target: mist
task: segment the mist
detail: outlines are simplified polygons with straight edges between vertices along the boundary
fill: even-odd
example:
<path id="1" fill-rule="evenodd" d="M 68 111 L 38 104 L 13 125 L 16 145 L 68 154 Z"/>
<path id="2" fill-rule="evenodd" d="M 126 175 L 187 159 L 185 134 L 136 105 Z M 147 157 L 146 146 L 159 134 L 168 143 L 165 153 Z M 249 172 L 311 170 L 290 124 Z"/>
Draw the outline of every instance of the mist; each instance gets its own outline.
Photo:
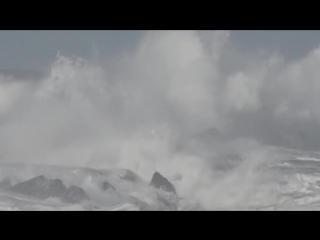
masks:
<path id="1" fill-rule="evenodd" d="M 111 61 L 103 61 L 98 58 L 89 59 L 58 53 L 48 72 L 40 79 L 29 80 L 0 74 L 0 163 L 17 162 L 93 168 L 124 168 L 132 170 L 147 181 L 156 170 L 173 180 L 179 196 L 196 200 L 207 210 L 241 208 L 249 204 L 277 202 L 276 174 L 263 170 L 281 156 L 275 147 L 315 152 L 320 150 L 320 110 L 319 80 L 320 48 L 316 48 L 304 56 L 293 61 L 287 60 L 277 52 L 245 51 L 230 41 L 232 31 L 147 31 L 135 47 L 113 56 Z"/>

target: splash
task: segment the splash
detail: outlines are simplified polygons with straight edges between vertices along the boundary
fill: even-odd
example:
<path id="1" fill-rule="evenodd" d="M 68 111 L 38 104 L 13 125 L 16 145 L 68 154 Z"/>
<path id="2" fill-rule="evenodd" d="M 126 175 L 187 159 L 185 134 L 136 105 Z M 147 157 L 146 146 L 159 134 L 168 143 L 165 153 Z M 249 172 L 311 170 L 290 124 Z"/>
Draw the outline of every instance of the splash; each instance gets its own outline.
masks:
<path id="1" fill-rule="evenodd" d="M 244 206 L 250 202 L 275 202 L 276 195 L 274 185 L 273 174 L 264 172 L 264 166 L 275 161 L 278 155 L 266 145 L 293 147 L 316 146 L 318 139 L 312 127 L 319 125 L 317 84 L 319 53 L 317 49 L 304 58 L 293 63 L 285 62 L 279 55 L 271 54 L 262 56 L 257 53 L 249 56 L 236 49 L 230 40 L 230 32 L 219 31 L 204 35 L 195 31 L 153 31 L 146 34 L 136 49 L 119 60 L 115 69 L 77 57 L 66 56 L 58 53 L 49 74 L 40 81 L 17 81 L 0 75 L 0 161 L 5 162 L 22 162 L 100 168 L 127 168 L 137 173 L 145 179 L 150 179 L 154 171 L 160 171 L 174 181 L 179 194 L 185 197 L 197 199 L 206 209 L 229 208 Z M 204 142 L 193 137 L 202 132 L 215 128 L 217 132 Z"/>

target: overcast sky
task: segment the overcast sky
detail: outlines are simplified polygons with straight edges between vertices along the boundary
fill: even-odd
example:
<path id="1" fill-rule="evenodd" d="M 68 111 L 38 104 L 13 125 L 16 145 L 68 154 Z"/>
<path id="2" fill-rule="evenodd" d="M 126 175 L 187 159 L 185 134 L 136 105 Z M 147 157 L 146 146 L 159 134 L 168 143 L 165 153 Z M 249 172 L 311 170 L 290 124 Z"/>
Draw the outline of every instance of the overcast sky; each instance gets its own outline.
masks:
<path id="1" fill-rule="evenodd" d="M 99 49 L 101 59 L 105 59 L 115 54 L 135 46 L 145 31 L 0 31 L 0 69 L 12 68 L 17 69 L 21 69 L 40 70 L 49 66 L 53 61 L 58 51 L 65 52 L 72 55 L 77 55 L 86 58 L 91 56 L 94 48 Z M 295 59 L 305 55 L 320 44 L 320 31 L 232 31 L 231 36 L 231 41 L 243 48 L 249 50 L 255 50 L 259 49 L 276 51 L 281 54 L 288 60 Z"/>

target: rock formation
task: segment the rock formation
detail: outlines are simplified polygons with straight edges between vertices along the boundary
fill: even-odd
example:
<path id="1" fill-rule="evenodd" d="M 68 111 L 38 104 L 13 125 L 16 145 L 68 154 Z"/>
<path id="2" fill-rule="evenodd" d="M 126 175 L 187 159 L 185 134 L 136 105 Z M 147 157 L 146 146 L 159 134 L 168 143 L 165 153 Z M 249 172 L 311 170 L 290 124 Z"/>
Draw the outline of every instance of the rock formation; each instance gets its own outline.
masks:
<path id="1" fill-rule="evenodd" d="M 150 183 L 150 186 L 152 186 L 158 189 L 162 189 L 168 192 L 172 192 L 172 193 L 176 194 L 176 191 L 174 187 L 171 182 L 160 174 L 161 173 L 155 172 L 153 175 L 152 179 Z"/>
<path id="2" fill-rule="evenodd" d="M 33 197 L 44 200 L 50 198 L 59 198 L 62 202 L 71 203 L 79 203 L 85 200 L 89 200 L 89 198 L 81 187 L 73 186 L 67 189 L 66 187 L 60 179 L 48 179 L 41 175 L 37 177 L 31 179 L 17 184 L 9 188 L 9 190 L 14 192 Z"/>

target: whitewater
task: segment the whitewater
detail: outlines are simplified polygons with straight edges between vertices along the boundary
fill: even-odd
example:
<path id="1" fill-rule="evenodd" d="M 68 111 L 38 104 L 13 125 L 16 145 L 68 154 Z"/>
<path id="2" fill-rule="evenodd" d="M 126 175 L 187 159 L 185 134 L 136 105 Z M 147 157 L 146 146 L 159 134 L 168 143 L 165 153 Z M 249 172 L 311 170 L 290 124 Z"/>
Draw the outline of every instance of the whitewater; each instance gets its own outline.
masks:
<path id="1" fill-rule="evenodd" d="M 290 63 L 275 53 L 245 53 L 230 43 L 230 31 L 215 31 L 203 35 L 196 31 L 152 31 L 146 33 L 137 47 L 129 52 L 123 53 L 107 62 L 58 53 L 47 72 L 40 74 L 32 74 L 21 71 L 0 71 L 0 210 L 90 210 L 94 211 L 185 210 L 320 210 L 320 161 L 319 134 L 320 113 L 318 107 L 320 97 L 317 92 L 320 60 L 320 49 L 316 49 L 303 58 Z M 160 173 L 162 184 L 173 186 L 174 192 L 158 187 L 152 180 L 156 173 Z"/>

